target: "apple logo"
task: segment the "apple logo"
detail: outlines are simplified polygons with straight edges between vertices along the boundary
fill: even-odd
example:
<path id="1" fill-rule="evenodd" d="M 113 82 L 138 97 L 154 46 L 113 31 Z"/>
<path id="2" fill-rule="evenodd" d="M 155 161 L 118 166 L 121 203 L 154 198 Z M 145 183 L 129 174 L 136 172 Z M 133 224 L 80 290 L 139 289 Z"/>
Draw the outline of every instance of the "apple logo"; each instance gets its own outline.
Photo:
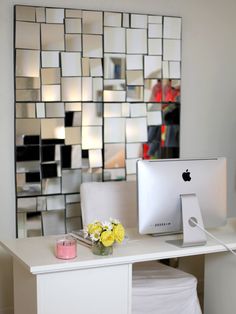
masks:
<path id="1" fill-rule="evenodd" d="M 182 173 L 182 177 L 184 181 L 191 181 L 190 173 L 187 168 L 186 171 Z"/>

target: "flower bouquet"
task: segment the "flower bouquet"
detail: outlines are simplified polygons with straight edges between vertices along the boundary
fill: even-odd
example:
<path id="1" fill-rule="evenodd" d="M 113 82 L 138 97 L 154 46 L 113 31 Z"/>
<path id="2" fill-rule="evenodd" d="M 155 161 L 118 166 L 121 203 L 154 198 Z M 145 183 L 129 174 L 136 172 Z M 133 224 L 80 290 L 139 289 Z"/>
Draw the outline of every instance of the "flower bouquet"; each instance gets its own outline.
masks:
<path id="1" fill-rule="evenodd" d="M 102 222 L 97 220 L 87 226 L 84 230 L 84 234 L 85 238 L 89 237 L 92 241 L 92 252 L 97 255 L 107 255 L 112 254 L 113 250 L 113 245 L 115 242 L 120 243 L 124 240 L 125 232 L 125 230 L 122 224 L 116 219 L 114 219 L 110 218 L 110 221 L 106 221 Z"/>

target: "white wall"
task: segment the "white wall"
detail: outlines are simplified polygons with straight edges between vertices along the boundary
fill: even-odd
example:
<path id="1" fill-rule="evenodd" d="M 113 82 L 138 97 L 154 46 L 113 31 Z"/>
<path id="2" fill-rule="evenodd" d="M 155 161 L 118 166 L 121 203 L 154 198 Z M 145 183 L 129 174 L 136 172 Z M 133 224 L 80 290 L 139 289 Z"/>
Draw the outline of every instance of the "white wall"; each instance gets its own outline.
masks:
<path id="1" fill-rule="evenodd" d="M 236 92 L 234 80 L 236 71 L 236 43 L 234 34 L 236 29 L 236 21 L 235 17 L 236 5 L 235 0 L 187 0 L 121 0 L 117 1 L 97 0 L 69 0 L 65 1 L 59 0 L 0 0 L 0 28 L 1 32 L 0 47 L 0 106 L 1 110 L 0 121 L 0 179 L 0 239 L 15 236 L 15 200 L 14 177 L 14 113 L 13 90 L 13 4 L 28 4 L 46 6 L 56 6 L 78 8 L 107 10 L 174 15 L 183 17 L 182 86 L 181 135 L 181 157 L 197 157 L 226 156 L 228 160 L 228 194 L 229 216 L 236 216 L 236 194 L 235 190 L 236 164 L 236 147 L 234 135 L 236 134 L 236 111 L 235 98 Z M 0 255 L 0 314 L 10 314 L 12 306 L 12 288 L 11 265 L 9 257 L 1 250 Z"/>

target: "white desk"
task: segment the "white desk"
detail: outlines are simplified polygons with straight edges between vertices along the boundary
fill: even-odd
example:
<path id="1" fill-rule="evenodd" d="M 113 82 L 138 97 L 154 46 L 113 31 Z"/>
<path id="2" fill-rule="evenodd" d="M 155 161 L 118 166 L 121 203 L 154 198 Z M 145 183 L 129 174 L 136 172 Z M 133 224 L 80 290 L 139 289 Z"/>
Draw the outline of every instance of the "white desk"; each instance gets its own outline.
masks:
<path id="1" fill-rule="evenodd" d="M 78 256 L 75 260 L 65 261 L 57 259 L 54 254 L 55 241 L 58 237 L 54 236 L 0 241 L 0 244 L 13 256 L 14 264 L 14 294 L 15 314 L 50 314 L 54 313 L 61 314 L 131 314 L 132 264 L 138 262 L 161 259 L 205 254 L 205 298 L 204 314 L 233 314 L 236 307 L 236 257 L 229 253 L 220 245 L 213 240 L 208 239 L 207 245 L 187 248 L 179 248 L 165 242 L 180 237 L 178 236 L 167 236 L 163 237 L 140 236 L 133 228 L 127 231 L 129 238 L 128 242 L 114 248 L 114 254 L 110 257 L 100 257 L 93 255 L 88 248 L 78 245 Z M 231 219 L 227 226 L 210 231 L 229 245 L 232 249 L 236 249 L 236 220 Z"/>

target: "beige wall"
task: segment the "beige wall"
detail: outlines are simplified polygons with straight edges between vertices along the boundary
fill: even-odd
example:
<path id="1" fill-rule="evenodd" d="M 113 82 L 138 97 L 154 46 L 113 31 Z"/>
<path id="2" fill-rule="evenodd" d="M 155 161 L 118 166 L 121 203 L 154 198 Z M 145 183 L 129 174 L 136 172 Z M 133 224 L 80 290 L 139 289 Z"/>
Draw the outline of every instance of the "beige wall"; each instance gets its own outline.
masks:
<path id="1" fill-rule="evenodd" d="M 97 0 L 69 0 L 65 1 L 55 0 L 0 0 L 0 28 L 1 32 L 0 49 L 0 106 L 1 110 L 0 121 L 0 141 L 1 145 L 0 152 L 0 239 L 15 236 L 15 200 L 14 177 L 14 114 L 13 91 L 13 4 L 25 4 L 93 9 L 174 15 L 183 17 L 182 88 L 181 137 L 181 157 L 197 157 L 226 156 L 228 160 L 228 189 L 229 215 L 233 217 L 236 213 L 236 196 L 235 187 L 236 165 L 236 146 L 235 142 L 236 126 L 235 84 L 234 80 L 236 71 L 236 42 L 234 38 L 236 27 L 236 21 L 235 16 L 236 4 L 235 0 L 187 0 L 121 0 L 117 1 Z M 0 250 L 0 314 L 10 314 L 12 306 L 12 288 L 11 265 L 9 258 Z"/>

